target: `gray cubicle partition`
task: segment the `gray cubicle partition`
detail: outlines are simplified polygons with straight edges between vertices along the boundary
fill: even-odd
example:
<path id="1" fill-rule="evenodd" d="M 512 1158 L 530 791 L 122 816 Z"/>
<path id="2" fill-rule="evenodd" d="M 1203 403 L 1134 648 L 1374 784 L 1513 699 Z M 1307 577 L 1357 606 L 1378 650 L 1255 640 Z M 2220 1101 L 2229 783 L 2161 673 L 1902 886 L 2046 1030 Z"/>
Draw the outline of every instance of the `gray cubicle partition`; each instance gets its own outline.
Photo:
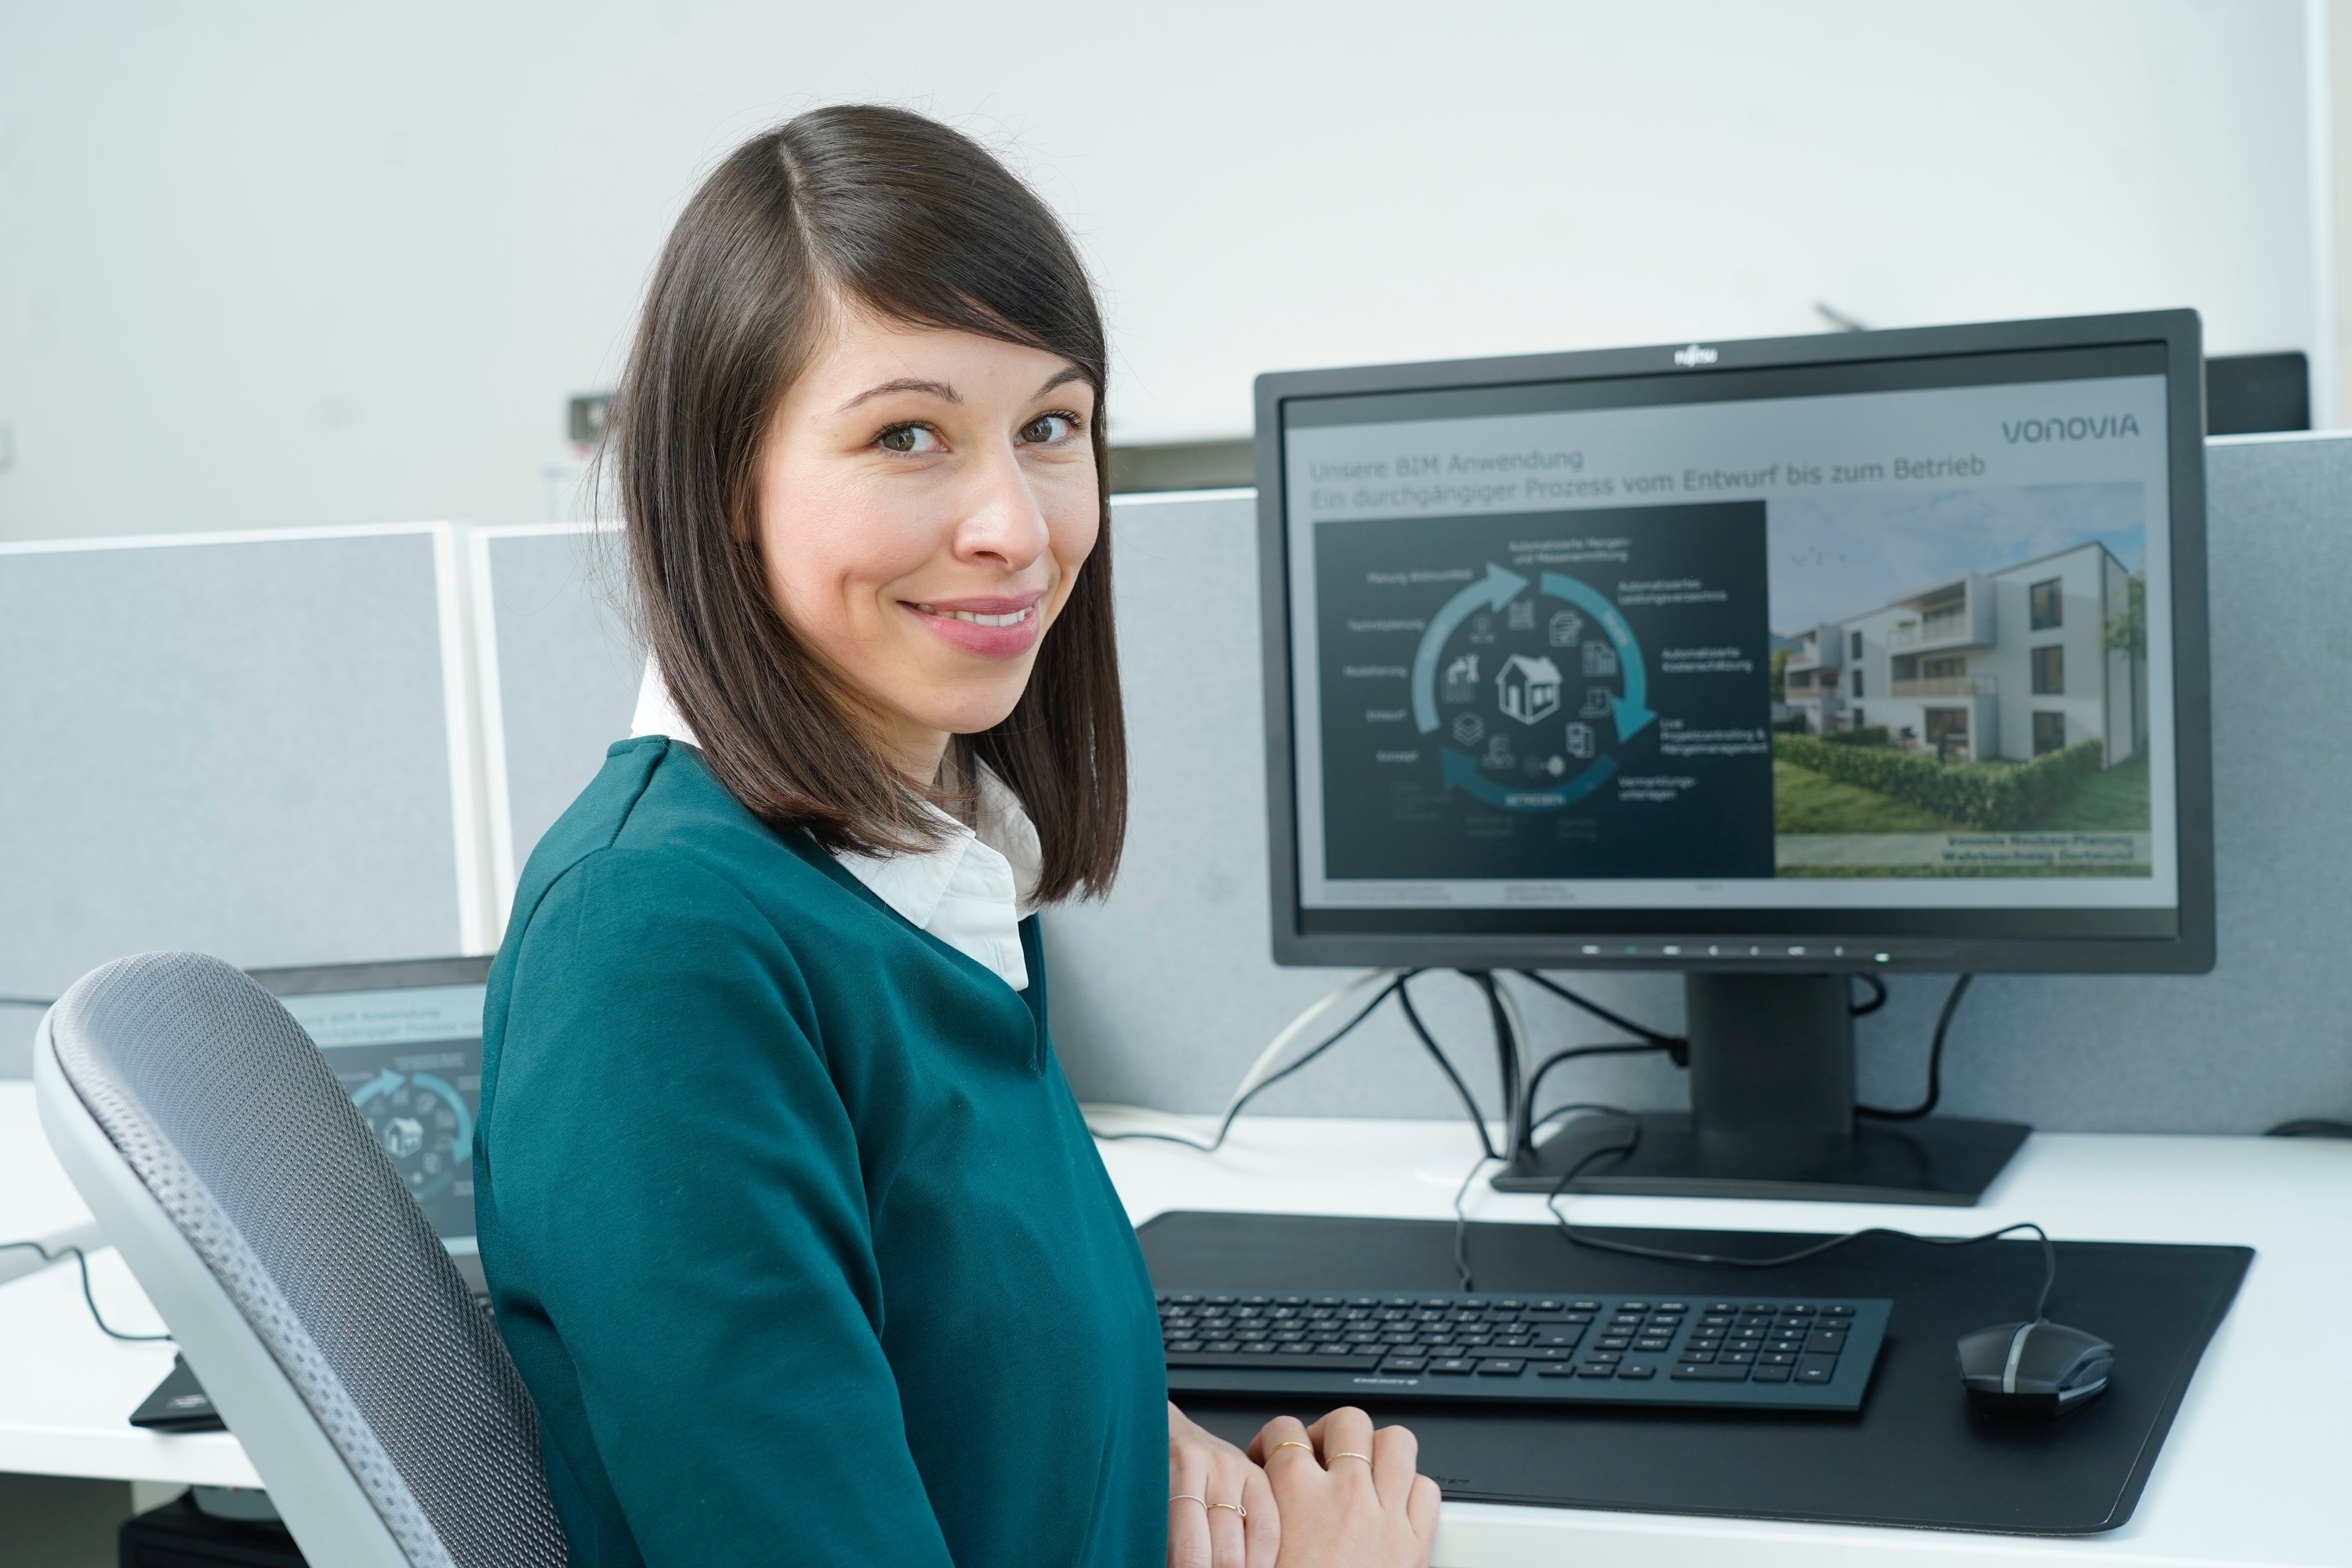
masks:
<path id="1" fill-rule="evenodd" d="M 88 968 L 131 951 L 199 948 L 249 965 L 446 953 L 479 948 L 486 940 L 456 542 L 448 524 L 415 524 L 0 546 L 0 995 L 52 997 Z M 35 1012 L 0 1010 L 0 1075 L 23 1073 Z"/>
<path id="2" fill-rule="evenodd" d="M 520 871 L 532 847 L 596 772 L 609 744 L 626 734 L 644 661 L 625 622 L 625 584 L 616 531 L 608 525 L 556 524 L 476 529 L 468 542 L 472 612 L 478 667 L 493 906 L 501 925 Z"/>
<path id="3" fill-rule="evenodd" d="M 2051 1130 L 2253 1131 L 2291 1117 L 2352 1114 L 2352 435 L 2216 440 L 2209 449 L 2220 963 L 2210 975 L 2181 978 L 1987 977 L 1971 988 L 1948 1045 L 1945 1105 L 1955 1114 L 2015 1118 Z M 1198 1111 L 1213 1110 L 1275 1030 L 1340 977 L 1337 972 L 1278 970 L 1269 961 L 1253 495 L 1235 492 L 1126 501 L 1115 508 L 1118 599 L 1134 763 L 1133 826 L 1125 869 L 1110 900 L 1047 915 L 1057 1046 L 1080 1097 Z M 1451 1094 L 1392 1016 L 1384 1013 L 1322 1062 L 1263 1098 L 1267 1112 L 1424 1116 L 1454 1114 Z M 1893 1004 L 1861 1026 L 1862 1087 L 1866 1100 L 1902 1104 L 1917 1098 L 1928 1033 L 1948 982 L 1923 976 L 1895 981 Z M 1546 1094 L 1649 1107 L 1678 1103 L 1678 1076 L 1655 1062 L 1604 1058 L 1557 1075 Z M 1463 982 L 1427 978 L 1430 1020 L 1493 1104 L 1485 1013 Z M 1664 976 L 1589 975 L 1591 993 L 1660 1026 L 1679 1025 L 1679 986 Z M 1540 1047 L 1606 1035 L 1532 993 L 1523 1005 Z"/>
<path id="4" fill-rule="evenodd" d="M 0 992 L 47 995 L 90 963 L 137 946 L 203 946 L 251 963 L 441 952 L 492 939 L 515 868 L 626 728 L 639 666 L 616 609 L 609 538 L 570 526 L 478 531 L 469 544 L 489 826 L 469 900 L 454 883 L 471 846 L 462 809 L 469 741 L 443 678 L 455 664 L 447 530 L 366 530 L 135 545 L 0 550 Z M 2053 1129 L 2247 1132 L 2293 1116 L 2352 1113 L 2352 807 L 2343 797 L 2352 762 L 2339 684 L 2352 625 L 2336 603 L 2352 579 L 2352 436 L 2217 440 L 2210 462 L 2220 966 L 2201 978 L 1987 977 L 1970 992 L 1949 1044 L 1946 1103 L 1956 1113 L 2013 1117 Z M 1083 1098 L 1213 1110 L 1271 1035 L 1342 976 L 1269 962 L 1253 497 L 1231 491 L 1118 500 L 1112 521 L 1135 779 L 1128 862 L 1111 899 L 1048 913 L 1057 1045 Z M 1339 1052 L 1265 1097 L 1269 1112 L 1450 1116 L 1451 1095 L 1392 1016 L 1380 1016 Z M 1864 1098 L 1899 1103 L 1915 1097 L 1941 979 L 1903 978 L 1861 1034 Z M 1428 1017 L 1492 1104 L 1484 1010 L 1464 982 L 1436 974 L 1422 982 Z M 1646 1106 L 1675 1103 L 1682 1086 L 1662 1063 L 1602 1059 L 1554 1086 L 1560 1094 Z M 1665 1026 L 1679 1022 L 1679 987 L 1666 975 L 1590 975 L 1595 994 Z M 1601 1033 L 1532 993 L 1522 1003 L 1539 1049 Z M 19 1070 L 32 1015 L 0 1011 L 0 1074 Z"/>

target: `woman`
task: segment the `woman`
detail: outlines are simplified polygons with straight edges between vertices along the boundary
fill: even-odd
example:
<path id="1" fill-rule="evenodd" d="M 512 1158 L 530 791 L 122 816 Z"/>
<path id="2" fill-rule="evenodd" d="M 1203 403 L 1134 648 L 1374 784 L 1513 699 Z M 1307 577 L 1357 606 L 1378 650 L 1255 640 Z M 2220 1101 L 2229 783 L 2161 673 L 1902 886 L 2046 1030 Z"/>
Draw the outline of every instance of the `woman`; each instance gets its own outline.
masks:
<path id="1" fill-rule="evenodd" d="M 1269 1425 L 1245 1457 L 1168 1405 L 1152 1293 L 1136 1242 L 1052 1055 L 1034 907 L 1108 887 L 1124 830 L 1124 760 L 1104 529 L 1103 329 L 1076 252 L 1040 202 L 972 142 L 911 113 L 851 107 L 808 113 L 733 153 L 693 198 L 663 252 L 616 405 L 614 447 L 641 616 L 656 668 L 647 732 L 625 742 L 530 857 L 489 987 L 478 1167 L 481 1247 L 501 1328 L 540 1409 L 551 1486 L 580 1564 L 1040 1564 L 1413 1565 L 1426 1563 L 1438 1500 L 1406 1433 L 1351 1411 Z"/>

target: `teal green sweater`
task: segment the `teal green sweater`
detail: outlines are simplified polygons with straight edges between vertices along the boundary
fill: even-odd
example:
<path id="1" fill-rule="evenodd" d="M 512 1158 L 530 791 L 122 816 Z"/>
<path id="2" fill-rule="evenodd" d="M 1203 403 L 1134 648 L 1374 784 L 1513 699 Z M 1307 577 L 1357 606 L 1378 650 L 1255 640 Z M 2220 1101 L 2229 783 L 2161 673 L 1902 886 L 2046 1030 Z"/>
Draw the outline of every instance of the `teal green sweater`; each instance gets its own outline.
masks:
<path id="1" fill-rule="evenodd" d="M 1165 1556 L 1166 1392 L 1153 1297 L 1138 1245 L 1051 1050 L 1037 922 L 1024 921 L 1025 993 L 906 921 L 805 837 L 765 827 L 719 786 L 694 749 L 651 737 L 625 742 L 530 857 L 488 991 L 477 1167 L 480 1246 L 500 1330 L 539 1408 L 551 1489 L 579 1567 L 718 1568 L 739 1563 L 1157 1568 Z"/>

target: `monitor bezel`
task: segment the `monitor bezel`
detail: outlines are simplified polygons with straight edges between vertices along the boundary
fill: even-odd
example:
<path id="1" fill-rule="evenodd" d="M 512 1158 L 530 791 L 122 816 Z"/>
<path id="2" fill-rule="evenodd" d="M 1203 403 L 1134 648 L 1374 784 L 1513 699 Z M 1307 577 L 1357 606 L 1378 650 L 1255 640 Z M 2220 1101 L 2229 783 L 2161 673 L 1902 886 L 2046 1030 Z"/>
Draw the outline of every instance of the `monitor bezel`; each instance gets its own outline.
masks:
<path id="1" fill-rule="evenodd" d="M 1254 458 L 1257 496 L 1273 959 L 1281 965 L 1468 968 L 1891 971 L 2194 974 L 2214 965 L 2214 928 L 2201 321 L 2194 310 L 2158 311 L 1263 374 L 1256 379 Z M 1832 929 L 1792 909 L 1768 932 L 1661 931 L 1632 919 L 1618 931 L 1562 933 L 1310 932 L 1300 930 L 1290 580 L 1282 410 L 1291 399 L 1783 367 L 1809 368 L 2039 350 L 2153 345 L 2163 348 L 2166 366 L 2179 897 L 2177 930 L 2168 937 L 1938 935 Z"/>

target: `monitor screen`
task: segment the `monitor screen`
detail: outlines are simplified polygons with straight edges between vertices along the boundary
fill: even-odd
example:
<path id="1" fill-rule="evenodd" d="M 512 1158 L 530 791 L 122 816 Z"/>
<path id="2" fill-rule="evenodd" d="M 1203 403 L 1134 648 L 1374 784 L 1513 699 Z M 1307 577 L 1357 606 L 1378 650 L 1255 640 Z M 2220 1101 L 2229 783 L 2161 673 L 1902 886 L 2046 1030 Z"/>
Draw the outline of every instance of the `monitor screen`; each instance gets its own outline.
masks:
<path id="1" fill-rule="evenodd" d="M 1592 958 L 1765 956 L 1675 936 L 1824 938 L 1794 956 L 1852 960 L 1895 938 L 2178 940 L 2183 902 L 2182 728 L 2177 709 L 2177 436 L 2170 344 L 2148 341 L 1842 359 L 1834 339 L 1763 364 L 1692 345 L 1661 372 L 1527 378 L 1523 361 L 1486 384 L 1457 364 L 1437 384 L 1412 385 L 1412 366 L 1380 374 L 1390 385 L 1318 390 L 1300 375 L 1278 400 L 1280 652 L 1287 657 L 1288 914 L 1298 935 L 1556 937 L 1559 953 Z"/>
<path id="2" fill-rule="evenodd" d="M 472 1251 L 476 1234 L 472 1155 L 474 1128 L 479 1107 L 485 984 L 477 979 L 455 984 L 415 984 L 353 989 L 278 989 L 286 975 L 308 976 L 311 985 L 333 984 L 333 971 L 311 970 L 257 973 L 317 1045 L 441 1239 L 456 1251 Z M 354 966 L 352 981 L 378 980 L 399 965 Z M 434 967 L 453 968 L 488 961 L 428 961 Z"/>

